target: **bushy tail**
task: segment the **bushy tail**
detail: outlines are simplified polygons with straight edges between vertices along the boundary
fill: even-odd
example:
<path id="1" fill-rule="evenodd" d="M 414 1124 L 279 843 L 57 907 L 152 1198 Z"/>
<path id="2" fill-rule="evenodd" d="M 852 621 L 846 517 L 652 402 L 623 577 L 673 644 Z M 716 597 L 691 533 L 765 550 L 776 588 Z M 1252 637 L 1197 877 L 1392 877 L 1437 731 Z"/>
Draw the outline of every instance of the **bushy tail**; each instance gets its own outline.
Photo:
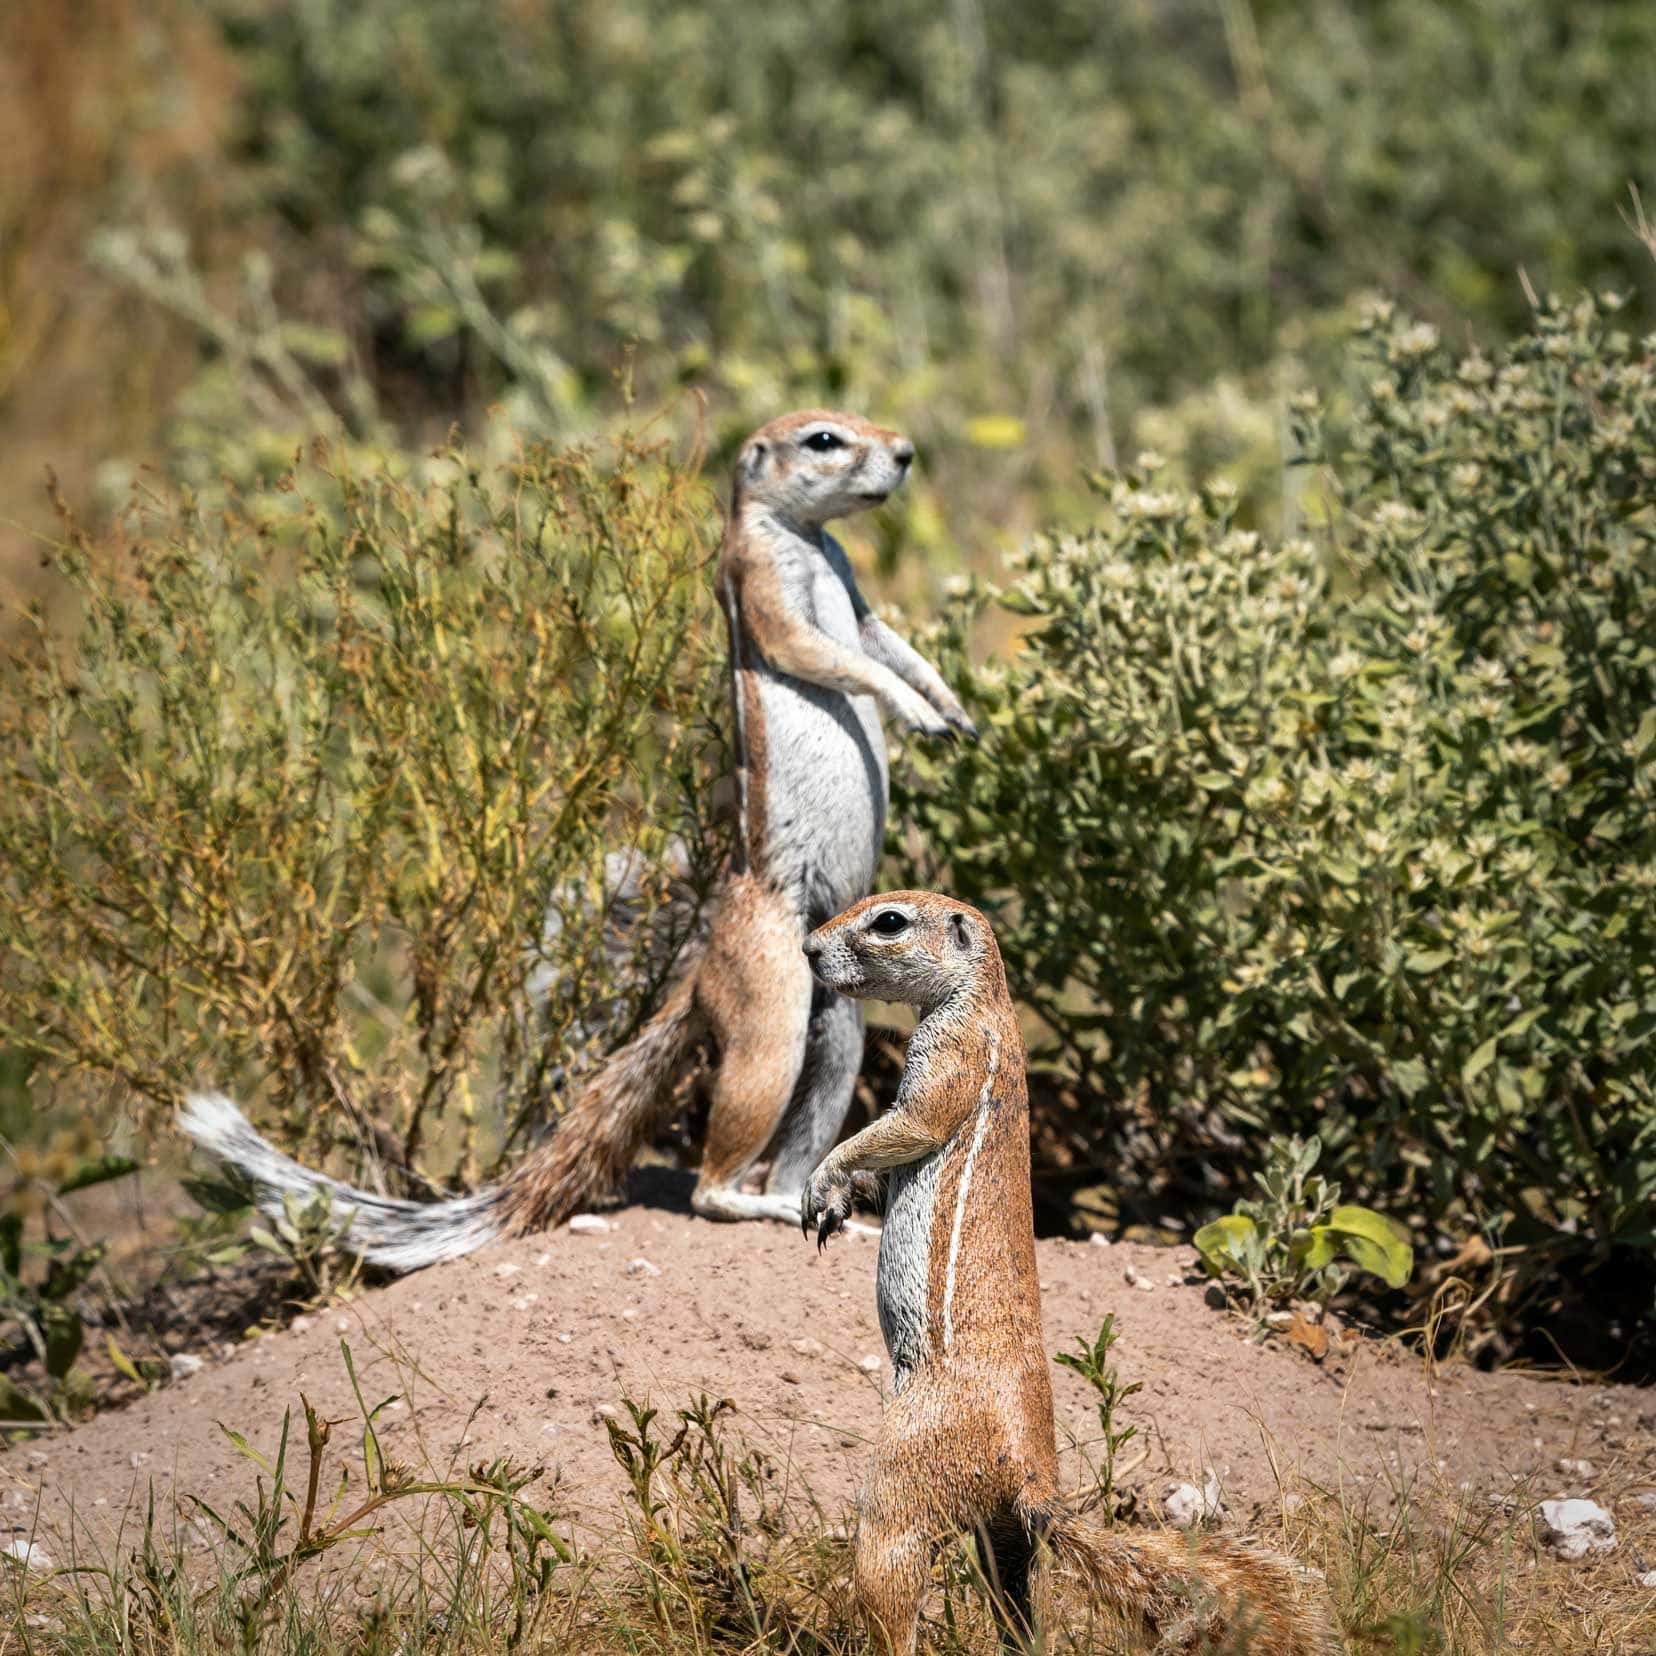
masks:
<path id="1" fill-rule="evenodd" d="M 255 1186 L 259 1206 L 274 1218 L 280 1216 L 286 1191 L 307 1199 L 324 1192 L 338 1210 L 350 1209 L 353 1216 L 343 1243 L 369 1262 L 402 1273 L 470 1253 L 498 1238 L 559 1224 L 614 1190 L 674 1099 L 690 1052 L 700 1033 L 692 972 L 633 1040 L 582 1081 L 551 1138 L 499 1183 L 468 1195 L 427 1203 L 377 1196 L 306 1168 L 267 1143 L 232 1101 L 220 1094 L 190 1095 L 179 1115 L 179 1126 L 208 1152 L 244 1172 Z"/>
<path id="2" fill-rule="evenodd" d="M 1179 1532 L 1105 1528 L 1067 1510 L 1036 1514 L 1030 1527 L 1043 1534 L 1057 1564 L 1078 1576 L 1100 1604 L 1127 1624 L 1156 1634 L 1158 1656 L 1176 1656 L 1200 1650 L 1246 1651 L 1251 1656 L 1337 1656 L 1341 1648 L 1325 1594 L 1315 1573 L 1274 1551 L 1218 1537 L 1193 1538 Z"/>
<path id="3" fill-rule="evenodd" d="M 339 1215 L 348 1209 L 353 1217 L 343 1243 L 369 1262 L 397 1271 L 408 1271 L 474 1251 L 501 1234 L 502 1186 L 439 1202 L 425 1203 L 382 1197 L 310 1170 L 274 1148 L 256 1131 L 236 1104 L 220 1093 L 190 1095 L 180 1113 L 179 1127 L 207 1151 L 241 1171 L 253 1182 L 259 1207 L 274 1218 L 282 1215 L 284 1193 L 291 1192 L 306 1200 L 325 1193 Z"/>
<path id="4" fill-rule="evenodd" d="M 550 1138 L 509 1173 L 497 1190 L 501 1234 L 519 1234 L 555 1226 L 616 1190 L 645 1141 L 653 1135 L 677 1100 L 695 1046 L 703 1032 L 703 1022 L 696 1009 L 694 972 L 684 978 L 636 1037 L 581 1081 Z"/>

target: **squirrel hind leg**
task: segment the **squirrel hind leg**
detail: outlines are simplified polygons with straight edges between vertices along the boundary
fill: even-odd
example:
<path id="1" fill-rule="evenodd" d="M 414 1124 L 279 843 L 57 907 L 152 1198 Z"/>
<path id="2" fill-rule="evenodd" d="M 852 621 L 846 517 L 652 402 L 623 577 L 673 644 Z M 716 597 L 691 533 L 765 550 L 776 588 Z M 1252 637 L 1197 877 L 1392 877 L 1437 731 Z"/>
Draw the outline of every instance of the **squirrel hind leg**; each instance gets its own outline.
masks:
<path id="1" fill-rule="evenodd" d="M 802 1068 L 769 1149 L 771 1165 L 766 1184 L 767 1193 L 792 1202 L 795 1207 L 811 1173 L 837 1141 L 848 1114 L 864 1051 L 864 1016 L 862 1004 L 814 984 Z"/>
<path id="2" fill-rule="evenodd" d="M 801 922 L 786 901 L 750 878 L 733 879 L 723 898 L 697 982 L 697 1000 L 719 1051 L 701 1168 L 693 1203 L 697 1212 L 716 1218 L 786 1217 L 798 1223 L 797 1197 L 785 1215 L 779 1203 L 747 1196 L 739 1187 L 776 1133 L 804 1066 L 812 1000 L 812 980 L 801 946 Z"/>
<path id="3" fill-rule="evenodd" d="M 853 1579 L 855 1601 L 866 1627 L 873 1656 L 916 1656 L 921 1605 L 929 1582 L 934 1545 L 926 1528 L 874 1521 L 865 1513 L 859 1521 L 854 1552 Z"/>

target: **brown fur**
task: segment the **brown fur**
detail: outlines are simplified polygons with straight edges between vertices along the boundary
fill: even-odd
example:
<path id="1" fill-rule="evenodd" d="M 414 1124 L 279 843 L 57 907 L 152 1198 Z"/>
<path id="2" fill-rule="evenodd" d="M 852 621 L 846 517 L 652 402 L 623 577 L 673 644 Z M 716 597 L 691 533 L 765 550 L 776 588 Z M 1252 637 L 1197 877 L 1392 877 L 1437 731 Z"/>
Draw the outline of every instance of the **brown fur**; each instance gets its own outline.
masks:
<path id="1" fill-rule="evenodd" d="M 878 1649 L 907 1656 L 915 1649 L 920 1608 L 937 1548 L 965 1531 L 979 1534 L 996 1581 L 995 1605 L 1008 1648 L 1021 1648 L 1032 1638 L 1030 1572 L 1042 1546 L 1082 1580 L 1102 1607 L 1173 1653 L 1235 1643 L 1258 1656 L 1321 1656 L 1338 1648 L 1325 1605 L 1289 1559 L 1244 1544 L 1165 1533 L 1106 1529 L 1080 1516 L 1060 1495 L 1049 1368 L 1042 1334 L 1029 1175 L 1028 1105 L 1023 1044 L 991 926 L 978 911 L 935 894 L 902 892 L 865 899 L 811 934 L 805 949 L 819 978 L 842 993 L 907 1002 L 922 1011 L 896 1104 L 886 1115 L 828 1154 L 806 1187 L 802 1218 L 824 1241 L 848 1216 L 855 1180 L 871 1170 L 910 1168 L 904 1189 L 894 1188 L 880 1255 L 881 1310 L 897 1376 L 861 1505 L 855 1551 L 855 1592 Z M 910 1304 L 919 1278 L 915 1247 L 925 1247 L 923 1305 Z M 906 923 L 888 936 L 874 929 L 881 915 L 899 915 Z M 901 1205 L 926 1191 L 909 1211 L 930 1219 L 917 1234 Z"/>

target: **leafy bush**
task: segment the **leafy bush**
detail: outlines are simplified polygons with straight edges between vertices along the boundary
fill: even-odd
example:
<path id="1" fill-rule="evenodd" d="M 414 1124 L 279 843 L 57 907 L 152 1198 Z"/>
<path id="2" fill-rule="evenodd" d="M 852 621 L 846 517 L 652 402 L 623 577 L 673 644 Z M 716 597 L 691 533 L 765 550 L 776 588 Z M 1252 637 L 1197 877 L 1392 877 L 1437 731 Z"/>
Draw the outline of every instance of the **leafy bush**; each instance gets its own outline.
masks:
<path id="1" fill-rule="evenodd" d="M 347 1133 L 402 1169 L 476 1162 L 549 1106 L 557 1070 L 625 1032 L 672 962 L 648 923 L 618 952 L 602 916 L 618 846 L 640 851 L 646 869 L 673 832 L 683 836 L 701 894 L 718 856 L 701 829 L 710 778 L 722 773 L 722 650 L 708 569 L 710 513 L 697 483 L 627 440 L 612 454 L 528 452 L 513 466 L 481 471 L 449 452 L 409 476 L 320 452 L 300 460 L 276 489 L 208 514 L 188 500 L 139 499 L 120 523 L 118 557 L 70 528 L 55 556 L 82 601 L 78 635 L 63 649 L 42 635 L 11 655 L 0 695 L 0 931 L 9 959 L 0 1041 L 32 1055 L 38 1095 L 170 1106 L 190 1083 L 213 1079 L 262 1096 L 283 1139 L 319 1151 Z M 647 878 L 633 896 L 647 918 L 657 898 Z M 517 1113 L 504 1122 L 489 1102 L 498 1092 Z"/>
<path id="2" fill-rule="evenodd" d="M 1263 1196 L 1238 1202 L 1234 1211 L 1198 1229 L 1191 1239 L 1211 1275 L 1234 1278 L 1234 1294 L 1260 1320 L 1273 1304 L 1306 1298 L 1322 1306 L 1344 1286 L 1353 1268 L 1379 1277 L 1391 1288 L 1403 1287 L 1413 1272 L 1413 1250 L 1389 1219 L 1371 1209 L 1340 1202 L 1340 1187 L 1314 1172 L 1321 1155 L 1321 1141 L 1315 1136 L 1307 1140 L 1274 1138 L 1267 1148 L 1264 1167 L 1254 1175 Z"/>
<path id="3" fill-rule="evenodd" d="M 1010 975 L 1052 1028 L 1053 1053 L 1099 1091 L 1093 1131 L 1148 1134 L 1151 1158 L 1236 1164 L 1266 1132 L 1319 1132 L 1347 1186 L 1429 1226 L 1504 1225 L 1508 1241 L 1597 1248 L 1651 1243 L 1656 1147 L 1656 342 L 1616 330 L 1613 301 L 1542 306 L 1530 333 L 1499 354 L 1452 357 L 1431 327 L 1374 307 L 1360 333 L 1362 381 L 1339 422 L 1307 398 L 1298 405 L 1299 437 L 1327 510 L 1316 538 L 1271 539 L 1235 527 L 1231 490 L 1162 487 L 1154 455 L 1112 484 L 1097 526 L 1037 544 L 1018 586 L 964 596 L 938 640 L 986 732 L 978 748 L 915 758 L 892 815 L 915 826 L 907 877 L 940 882 L 997 913 Z M 994 599 L 1034 625 L 1007 665 L 970 673 L 962 656 L 967 623 Z"/>

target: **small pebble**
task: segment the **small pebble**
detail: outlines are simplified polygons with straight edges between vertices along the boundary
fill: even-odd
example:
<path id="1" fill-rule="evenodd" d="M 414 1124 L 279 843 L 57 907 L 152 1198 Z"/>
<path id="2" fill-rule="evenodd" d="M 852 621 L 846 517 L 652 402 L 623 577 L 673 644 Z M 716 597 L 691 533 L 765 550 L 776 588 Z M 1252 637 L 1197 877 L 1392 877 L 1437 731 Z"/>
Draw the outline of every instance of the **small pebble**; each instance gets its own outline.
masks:
<path id="1" fill-rule="evenodd" d="M 200 1371 L 204 1365 L 200 1357 L 187 1353 L 175 1353 L 170 1356 L 169 1361 L 171 1376 L 175 1381 L 184 1379 Z"/>
<path id="2" fill-rule="evenodd" d="M 1611 1515 L 1596 1503 L 1588 1500 L 1559 1498 L 1541 1503 L 1537 1519 L 1537 1528 L 1542 1544 L 1560 1558 L 1570 1560 L 1615 1550 L 1617 1543 L 1615 1522 Z"/>
<path id="3" fill-rule="evenodd" d="M 805 1337 L 791 1343 L 791 1349 L 796 1353 L 802 1356 L 814 1356 L 819 1355 L 823 1352 L 824 1348 L 820 1342 L 810 1337 Z"/>
<path id="4" fill-rule="evenodd" d="M 44 1571 L 52 1568 L 52 1559 L 40 1545 L 21 1538 L 14 1538 L 0 1548 L 0 1555 L 28 1569 Z"/>
<path id="5" fill-rule="evenodd" d="M 877 1355 L 869 1354 L 861 1357 L 857 1360 L 857 1367 L 864 1372 L 872 1374 L 878 1372 L 882 1365 L 881 1360 Z"/>
<path id="6" fill-rule="evenodd" d="M 625 1268 L 625 1274 L 630 1277 L 660 1277 L 662 1273 L 661 1268 L 645 1258 L 639 1257 L 630 1261 Z"/>
<path id="7" fill-rule="evenodd" d="M 1170 1486 L 1163 1495 L 1163 1509 L 1170 1523 L 1177 1527 L 1187 1529 L 1218 1516 L 1222 1509 L 1221 1488 L 1217 1474 L 1210 1468 L 1205 1469 L 1201 1489 L 1188 1482 Z"/>
<path id="8" fill-rule="evenodd" d="M 1124 1271 L 1124 1280 L 1131 1286 L 1145 1292 L 1154 1291 L 1155 1285 L 1153 1280 L 1139 1272 L 1134 1265 L 1129 1264 Z"/>
<path id="9" fill-rule="evenodd" d="M 609 1232 L 613 1228 L 610 1222 L 596 1214 L 577 1214 L 568 1221 L 567 1229 L 578 1234 L 600 1234 Z"/>

